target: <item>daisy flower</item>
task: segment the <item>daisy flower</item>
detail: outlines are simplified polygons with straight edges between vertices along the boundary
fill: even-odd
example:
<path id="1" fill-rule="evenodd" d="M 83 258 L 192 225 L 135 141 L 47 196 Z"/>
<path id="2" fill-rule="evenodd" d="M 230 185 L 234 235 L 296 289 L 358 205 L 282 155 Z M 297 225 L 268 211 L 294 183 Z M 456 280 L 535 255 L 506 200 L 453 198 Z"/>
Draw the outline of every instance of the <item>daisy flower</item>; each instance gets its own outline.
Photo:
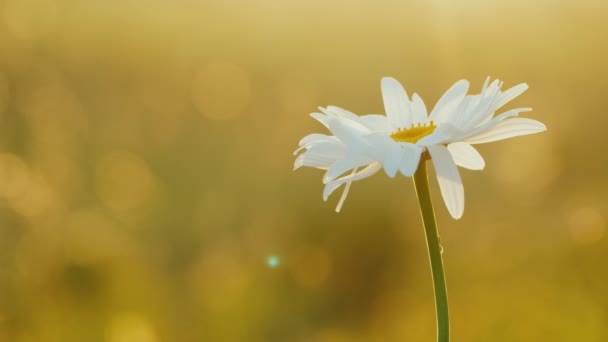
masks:
<path id="1" fill-rule="evenodd" d="M 517 117 L 519 113 L 530 111 L 530 108 L 517 108 L 495 115 L 497 111 L 528 88 L 527 84 L 520 84 L 502 92 L 502 81 L 486 79 L 480 94 L 468 96 L 469 82 L 461 79 L 445 92 L 429 114 L 422 99 L 415 92 L 411 99 L 398 81 L 392 78 L 382 78 L 381 85 L 386 115 L 367 115 L 359 116 L 341 108 L 332 106 L 320 109 L 321 113 L 312 113 L 311 116 L 325 126 L 332 135 L 315 133 L 303 138 L 294 154 L 298 155 L 294 164 L 294 169 L 304 166 L 326 170 L 323 180 L 325 187 L 323 194 L 324 201 L 341 185 L 345 187 L 336 209 L 340 211 L 352 183 L 370 176 L 383 169 L 390 178 L 395 177 L 397 173 L 410 177 L 415 173 L 421 160 L 432 159 L 443 199 L 452 217 L 459 220 L 464 210 L 464 190 L 457 166 L 479 171 L 485 167 L 484 159 L 472 145 L 490 142 L 545 131 L 545 125 L 535 120 Z"/>

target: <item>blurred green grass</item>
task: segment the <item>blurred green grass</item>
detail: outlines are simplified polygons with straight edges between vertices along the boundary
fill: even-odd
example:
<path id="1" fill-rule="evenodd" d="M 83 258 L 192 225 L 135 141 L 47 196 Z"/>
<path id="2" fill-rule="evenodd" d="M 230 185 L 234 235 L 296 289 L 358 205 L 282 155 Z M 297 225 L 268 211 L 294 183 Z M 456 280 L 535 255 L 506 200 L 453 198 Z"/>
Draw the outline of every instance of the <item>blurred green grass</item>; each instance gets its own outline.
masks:
<path id="1" fill-rule="evenodd" d="M 432 290 L 423 236 L 411 180 L 380 175 L 354 185 L 342 213 L 333 213 L 336 197 L 322 203 L 321 172 L 312 169 L 292 172 L 293 152 L 300 138 L 322 128 L 306 115 L 318 106 L 338 105 L 360 114 L 382 112 L 379 78 L 390 75 L 399 79 L 410 93 L 418 92 L 430 106 L 456 79 L 467 78 L 478 89 L 487 75 L 503 79 L 506 87 L 527 81 L 531 88 L 512 105 L 534 107 L 530 116 L 547 124 L 547 133 L 479 147 L 488 165 L 483 172 L 462 171 L 466 194 L 465 218 L 453 221 L 434 192 L 444 248 L 455 341 L 604 341 L 608 338 L 606 281 L 608 190 L 608 163 L 603 132 L 608 122 L 604 107 L 608 79 L 607 4 L 597 1 L 482 2 L 472 1 L 388 2 L 342 1 L 294 3 L 271 1 L 136 1 L 0 0 L 0 337 L 0 341 L 94 341 L 125 342 L 190 341 L 431 341 L 434 337 Z M 267 267 L 268 256 L 279 256 L 280 267 Z"/>

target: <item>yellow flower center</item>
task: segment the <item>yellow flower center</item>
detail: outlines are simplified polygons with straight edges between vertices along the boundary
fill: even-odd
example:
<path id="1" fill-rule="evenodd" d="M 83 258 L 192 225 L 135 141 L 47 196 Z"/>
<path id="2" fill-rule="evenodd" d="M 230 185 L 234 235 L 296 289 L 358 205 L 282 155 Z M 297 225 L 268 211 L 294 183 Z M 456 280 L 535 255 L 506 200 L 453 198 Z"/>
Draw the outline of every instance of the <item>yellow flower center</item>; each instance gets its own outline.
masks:
<path id="1" fill-rule="evenodd" d="M 427 136 L 434 132 L 436 126 L 434 122 L 430 120 L 430 123 L 422 125 L 419 122 L 417 125 L 413 125 L 408 128 L 398 130 L 390 135 L 392 139 L 398 142 L 403 142 L 414 143 L 426 136 Z"/>

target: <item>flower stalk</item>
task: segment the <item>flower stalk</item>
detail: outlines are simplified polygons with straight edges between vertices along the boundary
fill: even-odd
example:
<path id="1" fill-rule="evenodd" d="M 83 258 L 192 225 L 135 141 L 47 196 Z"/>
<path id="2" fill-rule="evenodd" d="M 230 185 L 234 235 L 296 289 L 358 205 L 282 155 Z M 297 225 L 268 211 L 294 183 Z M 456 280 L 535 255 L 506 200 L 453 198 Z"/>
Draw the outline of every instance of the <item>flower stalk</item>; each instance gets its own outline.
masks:
<path id="1" fill-rule="evenodd" d="M 438 233 L 434 211 L 430 194 L 426 162 L 427 158 L 424 154 L 414 175 L 414 183 L 424 226 L 431 267 L 434 290 L 435 302 L 437 318 L 437 342 L 449 342 L 449 320 L 447 294 L 445 278 L 442 259 L 442 250 Z"/>

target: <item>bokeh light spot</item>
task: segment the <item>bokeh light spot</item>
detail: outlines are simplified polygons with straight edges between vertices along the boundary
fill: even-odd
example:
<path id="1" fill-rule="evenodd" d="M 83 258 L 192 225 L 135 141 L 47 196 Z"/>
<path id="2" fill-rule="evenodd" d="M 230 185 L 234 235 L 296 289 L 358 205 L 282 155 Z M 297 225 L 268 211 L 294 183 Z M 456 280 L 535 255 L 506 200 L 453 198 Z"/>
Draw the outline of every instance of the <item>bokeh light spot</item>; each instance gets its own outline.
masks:
<path id="1" fill-rule="evenodd" d="M 275 268 L 279 266 L 280 266 L 281 261 L 279 257 L 275 255 L 270 255 L 272 256 L 267 257 L 266 261 L 267 265 L 271 268 Z"/>
<path id="2" fill-rule="evenodd" d="M 242 113 L 250 102 L 252 85 L 249 73 L 241 67 L 229 62 L 221 61 L 223 62 L 213 62 L 205 65 L 199 69 L 194 78 L 192 86 L 192 100 L 196 108 L 207 118 L 211 120 L 227 120 L 235 118 Z"/>

